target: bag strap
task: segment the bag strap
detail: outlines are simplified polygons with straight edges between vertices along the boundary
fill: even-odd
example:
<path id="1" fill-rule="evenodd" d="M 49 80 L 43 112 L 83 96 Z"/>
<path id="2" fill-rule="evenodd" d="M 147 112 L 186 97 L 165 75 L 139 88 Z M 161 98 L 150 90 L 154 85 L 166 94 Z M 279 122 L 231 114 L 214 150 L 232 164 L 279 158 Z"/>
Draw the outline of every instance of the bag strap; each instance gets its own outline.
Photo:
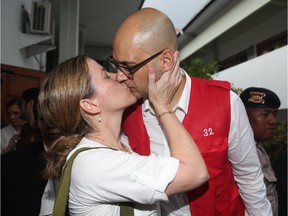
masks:
<path id="1" fill-rule="evenodd" d="M 115 149 L 106 147 L 95 147 L 91 148 L 87 147 L 82 147 L 84 148 L 80 148 L 74 152 L 65 164 L 63 168 L 63 170 L 61 174 L 59 190 L 58 191 L 55 202 L 52 215 L 55 216 L 62 216 L 69 215 L 68 212 L 68 201 L 71 178 L 72 165 L 75 158 L 79 153 L 86 150 L 93 149 L 107 148 L 112 150 L 116 150 Z M 130 203 L 128 204 L 124 203 L 120 205 L 120 216 L 134 216 L 134 210 Z"/>

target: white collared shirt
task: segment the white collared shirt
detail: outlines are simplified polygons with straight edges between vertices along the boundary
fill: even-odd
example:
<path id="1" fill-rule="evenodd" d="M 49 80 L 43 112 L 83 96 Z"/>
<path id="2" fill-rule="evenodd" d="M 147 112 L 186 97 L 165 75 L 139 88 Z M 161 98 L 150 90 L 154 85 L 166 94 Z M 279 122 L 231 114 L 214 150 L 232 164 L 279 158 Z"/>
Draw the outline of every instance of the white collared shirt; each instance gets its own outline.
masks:
<path id="1" fill-rule="evenodd" d="M 51 216 L 53 212 L 54 204 L 56 197 L 58 189 L 59 184 L 59 180 L 55 180 L 49 179 L 48 180 L 41 199 L 41 207 L 40 211 L 39 216 Z M 48 148 L 44 142 L 43 145 L 46 152 Z"/>
<path id="2" fill-rule="evenodd" d="M 19 134 L 11 124 L 10 124 L 6 126 L 1 129 L 1 151 L 5 150 L 7 147 L 11 138 L 16 134 Z"/>
<path id="3" fill-rule="evenodd" d="M 42 196 L 41 203 L 41 209 L 39 215 L 40 216 L 48 216 L 52 215 L 54 204 L 56 196 L 56 192 L 58 187 L 59 181 L 57 180 L 48 179 L 45 189 Z"/>
<path id="4" fill-rule="evenodd" d="M 167 156 L 171 156 L 169 147 L 165 136 L 161 128 L 155 115 L 155 113 L 148 100 L 145 100 L 143 104 L 143 117 L 145 125 L 146 128 L 150 138 L 151 147 L 151 152 L 157 155 Z M 184 118 L 188 111 L 190 94 L 191 84 L 191 80 L 189 76 L 182 70 L 182 73 L 186 75 L 186 84 L 178 104 L 177 106 L 173 108 L 173 110 L 180 121 L 182 122 Z"/>
<path id="5" fill-rule="evenodd" d="M 151 144 L 150 143 L 151 152 L 157 155 L 167 156 L 171 156 L 169 147 L 165 136 L 158 122 L 153 109 L 151 107 L 148 100 L 145 100 L 143 104 L 143 117 L 147 131 L 149 135 Z M 191 215 L 189 206 L 187 205 L 188 201 L 186 194 L 178 194 L 169 197 L 169 203 L 161 202 L 161 215 L 180 216 L 187 216 Z M 188 110 L 190 94 L 191 84 L 191 80 L 189 76 L 183 71 L 181 72 L 186 75 L 186 84 L 178 104 L 173 110 L 180 121 L 182 122 Z M 166 212 L 174 212 L 169 214 Z M 160 213 L 157 214 L 160 215 Z"/>

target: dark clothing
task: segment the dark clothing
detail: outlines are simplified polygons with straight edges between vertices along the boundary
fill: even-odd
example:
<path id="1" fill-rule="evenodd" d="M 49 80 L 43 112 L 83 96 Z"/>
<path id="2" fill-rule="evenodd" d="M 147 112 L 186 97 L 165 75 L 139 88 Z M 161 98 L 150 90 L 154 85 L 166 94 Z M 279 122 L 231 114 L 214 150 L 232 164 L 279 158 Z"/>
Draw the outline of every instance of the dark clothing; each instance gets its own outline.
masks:
<path id="1" fill-rule="evenodd" d="M 24 148 L 20 148 L 14 151 L 9 152 L 1 157 L 1 215 L 6 216 L 17 216 L 21 215 L 38 216 L 40 211 L 41 205 L 41 200 L 47 181 L 41 177 L 41 172 L 44 170 L 45 166 L 44 160 L 42 155 L 44 152 L 44 148 L 42 143 L 35 144 L 28 146 Z"/>
<path id="2" fill-rule="evenodd" d="M 21 133 L 19 135 L 20 138 L 18 142 L 17 143 L 17 149 L 20 149 L 25 148 L 29 146 L 34 145 L 38 143 L 42 143 L 42 140 L 40 131 L 37 125 L 32 125 L 32 126 L 27 123 L 23 124 L 25 125 L 22 125 Z"/>

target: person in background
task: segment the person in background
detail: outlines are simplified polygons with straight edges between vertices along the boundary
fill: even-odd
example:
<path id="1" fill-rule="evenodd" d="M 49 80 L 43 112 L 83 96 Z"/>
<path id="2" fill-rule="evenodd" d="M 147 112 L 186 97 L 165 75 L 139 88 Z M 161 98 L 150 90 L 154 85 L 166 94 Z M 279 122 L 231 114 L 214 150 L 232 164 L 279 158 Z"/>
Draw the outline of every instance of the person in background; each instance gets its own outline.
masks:
<path id="1" fill-rule="evenodd" d="M 3 128 L 1 130 L 1 155 L 2 155 L 14 149 L 15 149 L 22 127 L 22 125 L 26 123 L 26 122 L 22 117 L 21 113 L 22 109 L 22 100 L 20 99 L 15 98 L 8 101 L 7 105 L 7 109 L 9 124 Z"/>
<path id="2" fill-rule="evenodd" d="M 170 102 L 174 113 L 192 136 L 204 159 L 210 176 L 209 181 L 200 187 L 189 192 L 169 197 L 169 202 L 160 202 L 161 215 L 185 216 L 190 215 L 210 216 L 214 215 L 237 216 L 243 216 L 245 209 L 250 216 L 260 216 L 272 215 L 271 206 L 266 196 L 266 191 L 260 164 L 258 159 L 252 131 L 242 102 L 238 96 L 230 90 L 230 83 L 223 81 L 205 80 L 189 76 L 184 70 L 180 69 L 182 77 L 181 83 Z M 152 8 L 143 8 L 125 18 L 116 32 L 113 43 L 113 52 L 111 57 L 107 59 L 117 71 L 117 81 L 125 83 L 135 97 L 139 99 L 137 103 L 127 109 L 124 114 L 123 127 L 123 141 L 128 141 L 133 151 L 143 155 L 148 155 L 152 152 L 157 155 L 170 156 L 170 152 L 163 128 L 159 124 L 159 120 L 151 103 L 151 99 L 148 89 L 148 73 L 151 69 L 155 71 L 156 80 L 162 77 L 174 64 L 173 57 L 178 48 L 176 31 L 170 19 L 164 13 Z"/>
<path id="3" fill-rule="evenodd" d="M 41 134 L 38 127 L 37 122 L 37 114 L 38 116 L 37 109 L 38 97 L 40 88 L 38 87 L 33 87 L 25 90 L 22 94 L 22 98 L 23 104 L 22 108 L 23 118 L 27 121 L 22 127 L 21 133 L 19 135 L 18 141 L 16 147 L 17 148 L 25 148 L 30 145 L 38 144 L 41 140 Z"/>
<path id="4" fill-rule="evenodd" d="M 32 145 L 25 145 L 25 148 L 17 148 L 16 150 L 9 152 L 1 157 L 1 214 L 8 216 L 24 215 L 35 216 L 41 216 L 52 215 L 57 183 L 51 180 L 46 180 L 42 177 L 46 164 L 43 155 L 47 147 L 56 139 L 61 135 L 61 131 L 59 129 L 49 126 L 41 117 L 36 121 L 41 134 L 41 139 L 37 139 L 37 142 Z"/>
<path id="5" fill-rule="evenodd" d="M 268 200 L 269 200 L 272 206 L 273 216 L 278 216 L 278 199 L 276 187 L 277 178 L 271 165 L 269 157 L 264 148 L 261 144 L 261 142 L 266 141 L 272 139 L 275 133 L 276 128 L 277 124 L 277 117 L 278 109 L 281 104 L 279 97 L 272 91 L 268 89 L 264 88 L 256 87 L 249 87 L 243 91 L 240 95 L 240 97 L 244 104 L 249 120 L 251 126 L 254 133 L 255 144 L 257 148 L 257 152 L 262 168 L 264 175 L 264 180 L 266 187 Z"/>
<path id="6" fill-rule="evenodd" d="M 279 207 L 279 216 L 287 216 L 287 149 L 277 157 L 272 165 L 272 168 L 273 166 L 277 178 L 276 187 L 278 193 Z M 286 144 L 284 140 L 284 142 L 287 146 L 287 135 L 286 137 Z M 287 124 L 286 126 L 286 132 L 287 130 Z"/>
<path id="7" fill-rule="evenodd" d="M 65 61 L 48 74 L 41 87 L 39 98 L 39 108 L 46 122 L 62 131 L 62 136 L 53 143 L 46 153 L 47 166 L 45 171 L 46 177 L 59 179 L 66 161 L 69 160 L 76 151 L 84 147 L 92 148 L 90 150 L 82 152 L 76 157 L 72 166 L 71 182 L 69 188 L 68 203 L 70 215 L 106 215 L 113 216 L 119 215 L 121 202 L 134 202 L 135 215 L 156 215 L 155 212 L 142 211 L 139 205 L 144 204 L 150 205 L 159 200 L 168 200 L 167 195 L 189 190 L 199 186 L 208 180 L 208 176 L 205 164 L 192 138 L 187 132 L 171 110 L 169 101 L 180 83 L 179 62 L 176 51 L 174 58 L 176 67 L 172 67 L 155 83 L 155 72 L 149 71 L 149 92 L 153 106 L 169 142 L 172 157 L 150 156 L 141 156 L 132 152 L 129 146 L 123 145 L 120 141 L 121 122 L 124 109 L 136 102 L 136 97 L 132 94 L 125 84 L 116 82 L 105 69 L 94 60 L 86 56 L 78 56 Z"/>
<path id="8" fill-rule="evenodd" d="M 27 121 L 28 124 L 32 127 L 37 126 L 37 121 L 36 123 L 38 112 L 37 114 L 37 109 L 38 97 L 40 88 L 38 87 L 27 88 L 23 93 L 22 91 L 23 109 L 23 113 L 24 117 Z"/>

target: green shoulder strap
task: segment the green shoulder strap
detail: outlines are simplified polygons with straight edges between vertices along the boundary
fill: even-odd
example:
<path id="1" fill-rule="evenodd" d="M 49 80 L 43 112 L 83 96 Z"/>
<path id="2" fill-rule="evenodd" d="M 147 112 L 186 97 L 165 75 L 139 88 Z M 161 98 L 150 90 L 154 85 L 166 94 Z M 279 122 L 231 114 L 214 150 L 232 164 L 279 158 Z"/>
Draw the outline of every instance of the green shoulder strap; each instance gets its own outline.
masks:
<path id="1" fill-rule="evenodd" d="M 72 155 L 65 164 L 62 171 L 60 180 L 60 184 L 53 210 L 53 216 L 62 216 L 69 215 L 68 212 L 68 200 L 71 177 L 71 175 L 72 165 L 75 158 L 80 152 L 91 149 L 107 148 L 108 147 L 93 147 L 95 148 L 83 147 L 85 148 L 80 148 L 73 153 Z M 131 208 L 131 203 L 124 203 L 120 205 L 120 216 L 134 216 L 134 210 L 132 206 Z M 110 149 L 114 150 L 116 149 L 108 148 Z"/>

